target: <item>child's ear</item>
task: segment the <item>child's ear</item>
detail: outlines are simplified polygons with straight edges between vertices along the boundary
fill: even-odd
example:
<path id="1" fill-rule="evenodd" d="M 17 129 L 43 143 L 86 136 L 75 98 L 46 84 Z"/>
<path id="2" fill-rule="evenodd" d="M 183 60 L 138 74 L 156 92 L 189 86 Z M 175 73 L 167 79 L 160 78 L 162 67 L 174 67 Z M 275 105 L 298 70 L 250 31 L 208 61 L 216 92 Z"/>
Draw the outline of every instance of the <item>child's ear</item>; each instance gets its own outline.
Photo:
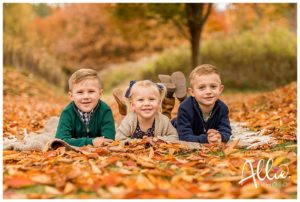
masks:
<path id="1" fill-rule="evenodd" d="M 193 97 L 194 97 L 194 93 L 192 88 L 190 86 L 188 89 L 189 94 Z"/>
<path id="2" fill-rule="evenodd" d="M 103 94 L 103 89 L 100 89 L 99 91 L 99 95 L 102 96 Z"/>
<path id="3" fill-rule="evenodd" d="M 69 91 L 68 94 L 71 100 L 72 98 L 73 100 L 73 95 L 71 91 Z"/>
<path id="4" fill-rule="evenodd" d="M 131 111 L 134 111 L 135 110 L 135 106 L 133 102 L 131 101 L 129 101 L 129 103 Z"/>
<path id="5" fill-rule="evenodd" d="M 220 95 L 222 93 L 224 89 L 224 85 L 221 84 L 220 87 Z"/>

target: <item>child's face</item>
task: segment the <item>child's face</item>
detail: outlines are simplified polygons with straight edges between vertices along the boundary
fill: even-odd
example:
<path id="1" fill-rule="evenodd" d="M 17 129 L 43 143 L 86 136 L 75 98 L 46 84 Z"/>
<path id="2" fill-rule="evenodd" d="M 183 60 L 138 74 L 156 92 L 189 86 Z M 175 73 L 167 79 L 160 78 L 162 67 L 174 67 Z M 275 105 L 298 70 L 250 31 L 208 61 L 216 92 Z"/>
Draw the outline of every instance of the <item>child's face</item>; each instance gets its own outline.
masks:
<path id="1" fill-rule="evenodd" d="M 135 91 L 133 95 L 131 103 L 131 107 L 133 110 L 137 115 L 139 117 L 143 119 L 148 119 L 153 118 L 160 108 L 160 98 L 158 90 L 152 87 L 147 87 L 149 88 L 139 88 L 135 89 Z"/>
<path id="2" fill-rule="evenodd" d="M 192 83 L 192 87 L 190 89 L 189 87 L 189 92 L 196 100 L 200 106 L 200 107 L 207 108 L 212 108 L 222 92 L 224 88 L 224 87 L 221 83 L 221 81 L 219 75 L 213 73 L 211 74 L 203 75 L 195 77 Z"/>
<path id="3" fill-rule="evenodd" d="M 80 82 L 76 84 L 73 84 L 72 90 L 69 93 L 69 94 L 71 98 L 75 103 L 75 104 L 81 111 L 85 112 L 89 112 L 96 107 L 97 104 L 99 99 L 101 98 L 103 91 L 100 87 L 99 83 L 97 79 L 88 79 Z"/>

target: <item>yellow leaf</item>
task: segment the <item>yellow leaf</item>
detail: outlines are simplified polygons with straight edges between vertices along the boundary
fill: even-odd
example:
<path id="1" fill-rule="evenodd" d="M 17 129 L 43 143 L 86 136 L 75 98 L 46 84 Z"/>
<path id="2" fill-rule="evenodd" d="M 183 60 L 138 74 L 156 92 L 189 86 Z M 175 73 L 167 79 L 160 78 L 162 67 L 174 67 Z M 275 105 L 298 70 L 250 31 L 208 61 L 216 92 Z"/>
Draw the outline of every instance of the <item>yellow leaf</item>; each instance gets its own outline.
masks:
<path id="1" fill-rule="evenodd" d="M 241 193 L 239 197 L 240 199 L 251 198 L 255 198 L 262 193 L 262 191 L 261 187 L 257 186 L 259 187 L 256 188 L 253 183 L 248 183 L 250 184 L 247 184 L 243 186 L 242 187 L 240 193 Z"/>
<path id="2" fill-rule="evenodd" d="M 137 189 L 141 190 L 145 190 L 154 189 L 155 187 L 151 182 L 151 181 L 144 176 L 143 175 L 139 175 L 137 176 L 136 185 Z"/>
<path id="3" fill-rule="evenodd" d="M 292 183 L 297 184 L 297 174 L 293 174 L 291 177 L 291 179 Z"/>
<path id="4" fill-rule="evenodd" d="M 151 147 L 150 146 L 149 157 L 151 160 L 154 156 L 154 151 L 153 147 Z"/>
<path id="5" fill-rule="evenodd" d="M 143 167 L 155 168 L 155 164 L 154 163 L 149 157 L 143 156 L 139 156 L 137 159 L 137 163 L 140 165 L 145 166 Z"/>
<path id="6" fill-rule="evenodd" d="M 94 162 L 94 161 L 90 159 L 88 162 L 90 163 L 93 173 L 97 174 L 101 174 L 102 172 L 97 166 Z"/>
<path id="7" fill-rule="evenodd" d="M 68 194 L 75 191 L 77 188 L 74 186 L 75 185 L 69 182 L 67 182 L 63 191 L 64 194 Z"/>
<path id="8" fill-rule="evenodd" d="M 277 165 L 281 164 L 281 162 L 287 157 L 282 156 L 278 156 L 280 157 L 277 157 L 273 163 L 273 166 L 279 166 Z"/>
<path id="9" fill-rule="evenodd" d="M 48 175 L 42 174 L 38 175 L 37 175 L 30 177 L 31 180 L 38 183 L 45 184 L 51 184 L 52 180 L 51 179 Z"/>
<path id="10" fill-rule="evenodd" d="M 49 194 L 57 195 L 61 195 L 61 192 L 55 188 L 50 186 L 46 186 L 45 188 L 45 192 Z"/>

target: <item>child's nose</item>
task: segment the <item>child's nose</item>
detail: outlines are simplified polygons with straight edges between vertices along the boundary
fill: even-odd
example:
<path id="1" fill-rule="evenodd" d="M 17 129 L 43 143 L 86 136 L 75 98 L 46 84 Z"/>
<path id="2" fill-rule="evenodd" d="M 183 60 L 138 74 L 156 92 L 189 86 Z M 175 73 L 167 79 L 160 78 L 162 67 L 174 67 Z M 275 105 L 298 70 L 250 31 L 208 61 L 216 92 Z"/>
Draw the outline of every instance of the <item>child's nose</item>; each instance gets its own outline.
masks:
<path id="1" fill-rule="evenodd" d="M 212 92 L 213 91 L 209 88 L 206 88 L 206 93 L 208 93 L 208 94 Z"/>
<path id="2" fill-rule="evenodd" d="M 87 92 L 83 94 L 84 98 L 88 98 L 89 96 L 89 92 L 88 94 Z"/>

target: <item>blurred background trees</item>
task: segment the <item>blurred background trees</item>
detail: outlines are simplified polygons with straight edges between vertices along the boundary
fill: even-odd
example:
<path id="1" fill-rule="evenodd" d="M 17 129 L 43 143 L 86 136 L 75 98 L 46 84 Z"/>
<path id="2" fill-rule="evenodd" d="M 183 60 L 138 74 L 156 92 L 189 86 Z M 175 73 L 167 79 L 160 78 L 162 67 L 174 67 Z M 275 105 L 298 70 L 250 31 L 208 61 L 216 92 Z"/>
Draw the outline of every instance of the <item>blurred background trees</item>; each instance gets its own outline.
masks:
<path id="1" fill-rule="evenodd" d="M 129 6 L 125 4 L 118 4 L 115 11 L 115 16 L 120 23 L 121 27 L 123 24 L 136 19 L 142 19 L 142 18 L 146 21 L 152 19 L 165 23 L 171 22 L 184 37 L 187 38 L 190 43 L 191 51 L 191 67 L 190 71 L 195 67 L 200 64 L 200 44 L 202 31 L 207 20 L 211 12 L 212 7 L 212 3 L 193 3 L 171 4 L 167 4 L 158 3 L 154 4 L 145 4 L 141 5 L 136 4 L 132 6 Z M 138 10 L 142 11 L 141 13 L 137 12 L 132 14 L 132 10 Z"/>
<path id="2" fill-rule="evenodd" d="M 217 4 L 208 5 L 200 4 L 179 4 L 175 3 L 165 4 L 101 4 L 49 4 L 3 3 L 4 67 L 9 66 L 26 70 L 42 77 L 60 87 L 65 88 L 68 76 L 75 70 L 82 67 L 98 69 L 104 76 L 104 87 L 109 90 L 117 85 L 125 84 L 131 79 L 152 79 L 156 82 L 158 73 L 170 73 L 177 70 L 182 70 L 187 76 L 196 63 L 210 63 L 220 68 L 226 88 L 243 90 L 248 89 L 262 90 L 274 88 L 296 80 L 297 48 L 297 5 L 292 3 L 260 4 L 251 3 Z M 192 41 L 191 32 L 191 16 L 186 14 L 195 9 L 194 22 L 201 25 L 198 30 L 199 42 Z"/>

